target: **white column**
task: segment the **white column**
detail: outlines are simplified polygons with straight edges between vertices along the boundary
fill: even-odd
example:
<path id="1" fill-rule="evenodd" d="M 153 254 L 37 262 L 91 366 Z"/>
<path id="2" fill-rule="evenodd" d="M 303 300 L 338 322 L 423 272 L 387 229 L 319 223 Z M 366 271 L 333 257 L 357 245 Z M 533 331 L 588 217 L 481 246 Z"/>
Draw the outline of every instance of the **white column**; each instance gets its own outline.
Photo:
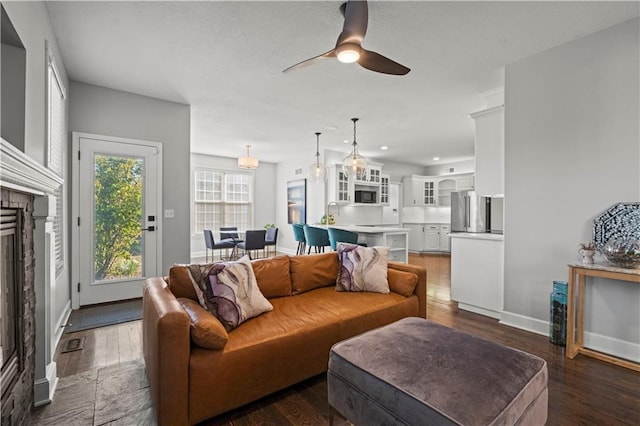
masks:
<path id="1" fill-rule="evenodd" d="M 52 345 L 52 332 L 51 327 L 55 326 L 56 322 L 52 320 L 52 308 L 54 301 L 55 268 L 53 221 L 56 211 L 56 199 L 54 195 L 49 194 L 42 196 L 36 196 L 34 202 L 34 216 L 35 225 L 33 238 L 35 263 L 34 278 L 36 305 L 35 319 L 36 323 L 35 338 L 36 347 L 35 358 L 34 405 L 38 406 L 50 403 L 57 384 L 57 373 L 56 364 L 53 359 L 55 354 L 55 349 Z"/>

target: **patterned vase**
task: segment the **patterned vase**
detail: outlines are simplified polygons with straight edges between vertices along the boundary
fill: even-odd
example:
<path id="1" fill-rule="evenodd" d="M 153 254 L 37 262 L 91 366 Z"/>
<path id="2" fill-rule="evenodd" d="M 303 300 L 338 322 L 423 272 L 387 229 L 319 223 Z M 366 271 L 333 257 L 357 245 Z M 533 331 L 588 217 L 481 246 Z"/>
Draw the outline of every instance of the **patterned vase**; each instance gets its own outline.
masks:
<path id="1" fill-rule="evenodd" d="M 579 252 L 582 257 L 582 263 L 585 264 L 593 264 L 594 260 L 595 250 L 590 250 L 580 249 Z"/>

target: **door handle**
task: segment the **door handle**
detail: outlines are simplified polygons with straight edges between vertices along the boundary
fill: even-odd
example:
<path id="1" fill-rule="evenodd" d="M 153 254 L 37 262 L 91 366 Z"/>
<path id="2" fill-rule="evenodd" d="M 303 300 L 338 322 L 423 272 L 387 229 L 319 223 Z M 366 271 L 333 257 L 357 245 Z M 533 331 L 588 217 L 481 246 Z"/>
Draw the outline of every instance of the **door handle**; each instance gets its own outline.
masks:
<path id="1" fill-rule="evenodd" d="M 155 231 L 155 226 L 150 226 L 146 228 L 141 229 L 143 230 L 141 231 L 148 231 L 152 232 Z"/>

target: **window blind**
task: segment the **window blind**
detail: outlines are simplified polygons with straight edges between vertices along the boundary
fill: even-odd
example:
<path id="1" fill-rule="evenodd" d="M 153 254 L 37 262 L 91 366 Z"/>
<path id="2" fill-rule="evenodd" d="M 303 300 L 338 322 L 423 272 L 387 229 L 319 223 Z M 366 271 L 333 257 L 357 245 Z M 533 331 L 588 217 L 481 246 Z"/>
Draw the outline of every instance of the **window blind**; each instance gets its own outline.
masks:
<path id="1" fill-rule="evenodd" d="M 63 168 L 64 164 L 64 152 L 66 145 L 66 135 L 65 126 L 66 120 L 65 97 L 65 91 L 56 68 L 55 64 L 51 55 L 49 55 L 48 78 L 48 103 L 47 108 L 48 116 L 48 168 L 60 176 L 64 176 Z M 53 222 L 54 240 L 54 249 L 56 276 L 64 269 L 64 183 L 55 191 L 56 201 L 56 215 Z"/>

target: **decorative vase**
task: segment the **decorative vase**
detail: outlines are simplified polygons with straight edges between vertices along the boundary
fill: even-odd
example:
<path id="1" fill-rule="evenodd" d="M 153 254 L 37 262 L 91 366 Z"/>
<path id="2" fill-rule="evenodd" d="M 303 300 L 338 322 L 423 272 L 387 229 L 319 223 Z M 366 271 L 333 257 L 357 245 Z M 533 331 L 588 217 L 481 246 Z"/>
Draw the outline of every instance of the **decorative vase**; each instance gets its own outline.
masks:
<path id="1" fill-rule="evenodd" d="M 585 264 L 594 264 L 594 256 L 596 252 L 595 250 L 580 249 L 579 252 L 582 257 L 582 263 Z"/>

